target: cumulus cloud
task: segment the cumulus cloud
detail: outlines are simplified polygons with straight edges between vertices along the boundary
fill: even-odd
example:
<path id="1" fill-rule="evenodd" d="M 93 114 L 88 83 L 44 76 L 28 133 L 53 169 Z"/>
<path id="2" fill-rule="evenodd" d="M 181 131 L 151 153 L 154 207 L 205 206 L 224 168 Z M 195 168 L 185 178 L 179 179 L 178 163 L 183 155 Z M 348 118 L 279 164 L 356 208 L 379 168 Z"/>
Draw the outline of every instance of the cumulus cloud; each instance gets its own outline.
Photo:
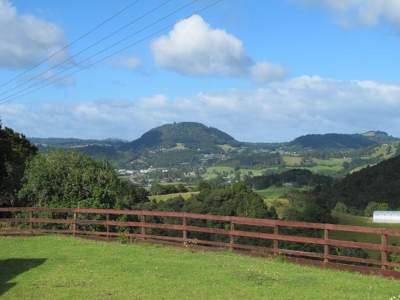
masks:
<path id="1" fill-rule="evenodd" d="M 250 141 L 285 141 L 306 133 L 344 132 L 350 133 L 371 130 L 384 130 L 400 137 L 400 85 L 371 81 L 342 81 L 310 76 L 303 76 L 279 82 L 275 82 L 254 90 L 232 90 L 216 93 L 200 93 L 191 97 L 168 98 L 165 94 L 131 100 L 103 100 L 88 102 L 55 103 L 49 102 L 30 104 L 10 104 L 0 106 L 0 115 L 3 119 L 4 123 L 30 136 L 38 136 L 91 137 L 96 138 L 115 137 L 131 139 L 138 137 L 145 131 L 155 126 L 174 121 L 198 121 L 224 130 L 241 140 Z"/>
<path id="2" fill-rule="evenodd" d="M 243 77 L 254 77 L 258 81 L 268 81 L 282 78 L 285 74 L 283 67 L 264 62 L 260 64 L 254 63 L 250 57 L 246 54 L 242 41 L 236 37 L 220 29 L 215 29 L 205 22 L 201 16 L 194 15 L 186 19 L 179 21 L 169 33 L 168 35 L 162 36 L 157 39 L 152 43 L 151 47 L 153 55 L 157 64 L 168 69 L 172 70 L 184 75 L 209 75 Z"/>
<path id="3" fill-rule="evenodd" d="M 46 56 L 62 48 L 65 43 L 64 34 L 61 28 L 54 24 L 31 15 L 19 15 L 16 9 L 9 0 L 0 0 L 0 68 L 25 68 L 31 66 L 41 60 Z M 67 53 L 59 53 L 55 59 L 63 59 Z"/>
<path id="4" fill-rule="evenodd" d="M 371 26 L 377 25 L 382 22 L 388 22 L 400 26 L 400 1 L 396 0 L 296 0 L 296 1 L 307 4 L 325 8 L 335 13 L 339 19 L 340 22 L 346 25 L 357 24 Z"/>

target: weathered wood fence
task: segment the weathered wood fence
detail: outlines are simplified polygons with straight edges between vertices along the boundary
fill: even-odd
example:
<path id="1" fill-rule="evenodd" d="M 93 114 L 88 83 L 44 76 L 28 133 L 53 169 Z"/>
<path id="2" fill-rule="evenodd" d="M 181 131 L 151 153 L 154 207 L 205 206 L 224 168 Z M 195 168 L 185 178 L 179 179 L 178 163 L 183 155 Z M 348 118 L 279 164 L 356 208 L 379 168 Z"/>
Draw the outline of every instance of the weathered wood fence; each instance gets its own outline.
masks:
<path id="1" fill-rule="evenodd" d="M 79 236 L 102 237 L 106 239 L 119 238 L 123 237 L 131 241 L 135 239 L 151 241 L 163 241 L 175 243 L 188 247 L 196 246 L 226 248 L 257 255 L 281 255 L 292 261 L 326 267 L 358 271 L 364 273 L 371 273 L 400 278 L 400 263 L 392 257 L 400 257 L 400 247 L 396 245 L 400 237 L 400 230 L 381 228 L 277 220 L 198 214 L 181 212 L 147 211 L 104 209 L 91 209 L 81 208 L 77 209 L 61 208 L 0 208 L 0 235 L 31 235 L 53 233 Z M 378 242 L 357 242 L 350 239 L 339 239 L 340 233 L 360 234 L 375 238 Z M 355 255 L 342 255 L 334 249 L 361 249 L 369 253 L 374 253 L 375 258 L 366 258 Z M 303 246 L 309 246 L 309 250 L 305 251 Z"/>

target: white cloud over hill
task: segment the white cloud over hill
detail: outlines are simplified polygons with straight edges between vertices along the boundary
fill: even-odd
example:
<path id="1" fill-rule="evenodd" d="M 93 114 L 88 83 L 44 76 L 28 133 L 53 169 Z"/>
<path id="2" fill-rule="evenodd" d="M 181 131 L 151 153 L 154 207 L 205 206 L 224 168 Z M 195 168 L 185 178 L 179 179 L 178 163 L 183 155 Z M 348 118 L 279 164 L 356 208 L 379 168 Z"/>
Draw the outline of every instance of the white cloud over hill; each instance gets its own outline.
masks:
<path id="1" fill-rule="evenodd" d="M 181 121 L 198 121 L 225 130 L 240 140 L 255 141 L 263 141 L 286 140 L 307 133 L 340 132 L 358 132 L 374 129 L 386 130 L 400 137 L 400 85 L 383 83 L 374 81 L 341 81 L 316 77 L 304 76 L 280 82 L 271 83 L 264 87 L 253 90 L 232 90 L 215 93 L 202 93 L 192 96 L 172 99 L 163 94 L 134 100 L 101 100 L 89 102 L 73 102 L 69 103 L 51 102 L 36 103 L 31 105 L 11 104 L 0 106 L 0 114 L 3 118 L 4 123 L 31 136 L 95 137 L 93 138 L 116 137 L 133 139 L 152 127 L 168 122 Z"/>

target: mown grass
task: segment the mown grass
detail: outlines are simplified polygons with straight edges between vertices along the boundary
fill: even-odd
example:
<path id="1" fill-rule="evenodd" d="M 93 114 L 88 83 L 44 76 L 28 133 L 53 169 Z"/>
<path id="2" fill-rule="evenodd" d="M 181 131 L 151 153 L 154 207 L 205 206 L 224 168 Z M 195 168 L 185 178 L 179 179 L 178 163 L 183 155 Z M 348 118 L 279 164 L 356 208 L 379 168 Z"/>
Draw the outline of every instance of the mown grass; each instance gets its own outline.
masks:
<path id="1" fill-rule="evenodd" d="M 270 259 L 242 256 L 226 252 L 196 252 L 164 246 L 144 245 L 125 245 L 114 243 L 97 242 L 67 237 L 47 236 L 45 237 L 10 238 L 0 238 L 0 298 L 5 299 L 147 299 L 269 299 L 277 300 L 294 299 L 298 300 L 305 299 L 369 299 L 373 300 L 386 299 L 400 294 L 400 285 L 398 281 L 377 277 L 301 266 Z"/>
<path id="2" fill-rule="evenodd" d="M 149 199 L 156 202 L 160 202 L 175 198 L 180 196 L 187 200 L 193 195 L 195 195 L 199 193 L 200 192 L 186 192 L 184 193 L 176 193 L 161 195 L 155 195 L 149 196 Z"/>

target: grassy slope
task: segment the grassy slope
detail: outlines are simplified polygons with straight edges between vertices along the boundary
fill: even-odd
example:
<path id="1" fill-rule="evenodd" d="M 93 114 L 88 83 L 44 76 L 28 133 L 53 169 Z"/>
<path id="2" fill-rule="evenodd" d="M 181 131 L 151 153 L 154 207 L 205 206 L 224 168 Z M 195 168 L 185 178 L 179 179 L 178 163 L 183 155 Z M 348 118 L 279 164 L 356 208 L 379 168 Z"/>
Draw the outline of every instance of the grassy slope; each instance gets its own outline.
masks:
<path id="1" fill-rule="evenodd" d="M 89 241 L 64 237 L 49 236 L 29 238 L 0 238 L 0 298 L 5 299 L 152 299 L 292 299 L 300 300 L 325 299 L 388 299 L 392 296 L 400 294 L 400 286 L 398 281 L 349 273 L 300 266 L 267 259 L 241 256 L 224 252 L 219 253 L 205 252 L 192 253 L 190 251 L 163 246 L 137 245 L 126 245 Z M 41 259 L 47 259 L 43 264 L 18 273 L 18 269 L 25 269 L 27 262 L 7 263 L 6 259 Z"/>
<path id="2" fill-rule="evenodd" d="M 227 175 L 231 174 L 230 175 L 234 174 L 235 170 L 233 167 L 219 166 L 215 166 L 211 167 L 208 167 L 206 171 L 203 175 L 203 179 L 209 180 L 215 178 L 219 175 L 223 175 L 223 173 L 226 173 Z M 265 169 L 258 169 L 240 168 L 239 171 L 241 175 L 242 176 L 247 175 L 251 172 L 254 176 L 258 176 L 262 175 L 265 171 Z"/>
<path id="3" fill-rule="evenodd" d="M 378 224 L 372 223 L 371 218 L 341 213 L 333 212 L 331 215 L 337 219 L 339 224 L 350 225 L 362 226 L 375 227 L 382 227 L 389 228 L 400 229 L 400 225 L 396 224 Z M 359 233 L 339 232 L 332 232 L 331 235 L 334 239 L 335 238 L 350 240 L 354 241 L 365 242 L 380 243 L 380 237 L 376 235 L 364 234 Z M 400 245 L 400 238 L 392 237 L 389 242 L 393 244 Z M 377 253 L 370 251 L 369 254 L 373 257 L 378 257 Z"/>
<path id="4" fill-rule="evenodd" d="M 189 199 L 192 195 L 198 194 L 200 192 L 187 192 L 183 193 L 176 193 L 161 195 L 157 195 L 149 196 L 149 199 L 157 202 L 164 201 L 168 200 L 169 199 L 175 198 L 179 196 L 182 196 L 185 200 Z"/>

